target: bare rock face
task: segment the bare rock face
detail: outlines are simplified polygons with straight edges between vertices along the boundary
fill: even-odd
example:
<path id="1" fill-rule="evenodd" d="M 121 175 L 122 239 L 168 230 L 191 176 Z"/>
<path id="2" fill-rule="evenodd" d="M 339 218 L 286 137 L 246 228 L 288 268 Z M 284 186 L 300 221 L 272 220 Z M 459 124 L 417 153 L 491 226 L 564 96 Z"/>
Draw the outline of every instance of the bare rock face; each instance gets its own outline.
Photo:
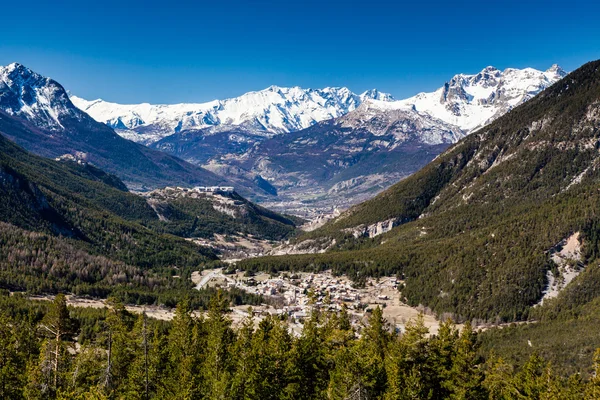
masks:
<path id="1" fill-rule="evenodd" d="M 363 237 L 373 238 L 380 235 L 385 233 L 391 230 L 396 226 L 400 225 L 400 220 L 397 218 L 392 218 L 387 220 L 368 225 L 360 225 L 356 227 L 352 228 L 347 228 L 342 231 L 350 233 L 356 238 Z"/>
<path id="2" fill-rule="evenodd" d="M 316 254 L 325 252 L 336 244 L 336 240 L 328 238 L 314 240 L 310 239 L 302 241 L 298 243 L 286 243 L 273 249 L 269 253 L 269 255 L 282 255 L 305 254 Z"/>
<path id="3" fill-rule="evenodd" d="M 417 111 L 428 114 L 449 124 L 454 125 L 468 133 L 483 127 L 512 109 L 528 100 L 567 75 L 557 64 L 545 71 L 541 71 L 531 68 L 518 69 L 508 68 L 502 71 L 490 66 L 473 75 L 463 74 L 456 75 L 435 92 L 421 93 L 413 97 L 397 102 L 409 106 L 413 106 Z"/>

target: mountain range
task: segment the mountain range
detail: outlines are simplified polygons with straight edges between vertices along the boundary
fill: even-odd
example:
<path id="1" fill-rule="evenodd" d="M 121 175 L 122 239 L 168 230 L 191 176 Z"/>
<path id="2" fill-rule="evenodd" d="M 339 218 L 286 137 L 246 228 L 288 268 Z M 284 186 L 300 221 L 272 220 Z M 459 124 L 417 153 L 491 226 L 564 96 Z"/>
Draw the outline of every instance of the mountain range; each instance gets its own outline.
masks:
<path id="1" fill-rule="evenodd" d="M 232 184 L 242 193 L 265 194 L 252 180 L 238 179 L 226 179 L 202 168 L 167 154 L 127 140 L 116 134 L 113 129 L 102 123 L 98 123 L 86 113 L 74 106 L 64 88 L 57 82 L 41 75 L 18 63 L 14 63 L 0 69 L 0 130 L 2 134 L 28 150 L 41 156 L 55 158 L 64 158 L 92 164 L 118 176 L 131 188 L 148 189 L 170 185 L 181 185 L 186 186 Z"/>
<path id="2" fill-rule="evenodd" d="M 202 166 L 220 176 L 254 180 L 258 177 L 273 187 L 279 196 L 262 199 L 268 207 L 309 217 L 338 208 L 345 208 L 366 199 L 419 169 L 450 145 L 477 128 L 485 125 L 524 102 L 567 74 L 560 67 L 554 65 L 546 71 L 508 68 L 502 71 L 490 66 L 473 75 L 458 74 L 436 91 L 417 95 L 403 100 L 396 100 L 390 95 L 372 89 L 359 95 L 346 88 L 307 89 L 272 87 L 235 98 L 199 104 L 155 105 L 146 104 L 124 105 L 97 100 L 88 101 L 72 95 L 71 101 L 98 121 L 113 127 L 120 135 Z"/>
<path id="3" fill-rule="evenodd" d="M 293 107 L 283 102 L 263 114 L 225 118 L 231 110 L 211 114 L 212 124 L 190 126 L 146 146 L 126 139 L 105 123 L 97 121 L 75 106 L 61 85 L 16 63 L 0 70 L 0 287 L 33 293 L 67 292 L 98 297 L 113 295 L 130 303 L 172 305 L 184 295 L 201 296 L 191 285 L 191 272 L 199 268 L 223 266 L 217 259 L 218 248 L 207 248 L 211 240 L 227 247 L 236 241 L 254 242 L 237 254 L 244 258 L 227 271 L 324 271 L 348 275 L 358 285 L 366 284 L 366 277 L 396 276 L 403 303 L 461 322 L 474 321 L 504 325 L 483 338 L 489 348 L 519 346 L 518 356 L 529 350 L 549 350 L 562 364 L 576 364 L 599 345 L 597 331 L 600 302 L 600 139 L 600 60 L 587 64 L 567 75 L 556 65 L 545 71 L 486 68 L 476 75 L 457 75 L 437 91 L 398 101 L 374 91 L 361 95 L 349 95 L 330 109 L 313 110 L 311 119 L 294 119 Z M 177 186 L 232 184 L 263 198 L 263 203 L 296 210 L 341 204 L 350 208 L 313 230 L 299 234 L 295 227 L 304 221 L 273 212 L 229 191 L 212 193 Z M 262 253 L 276 240 L 282 244 L 271 252 L 279 256 L 248 258 Z M 270 126 L 265 118 L 276 109 L 296 126 L 276 117 Z M 312 99 L 331 94 L 324 90 L 311 92 Z M 144 123 L 124 134 L 140 134 Z M 129 190 L 159 188 L 141 193 Z M 518 320 L 529 324 L 506 326 Z"/>
<path id="4" fill-rule="evenodd" d="M 320 121 L 335 118 L 353 110 L 367 99 L 386 101 L 394 100 L 391 95 L 374 90 L 370 90 L 358 95 L 345 88 L 304 89 L 299 87 L 289 88 L 272 86 L 264 90 L 246 93 L 236 98 L 200 103 L 165 105 L 138 104 L 128 105 L 107 102 L 100 99 L 90 101 L 71 95 L 71 99 L 74 104 L 97 120 L 115 129 L 120 135 L 134 141 L 149 144 L 176 133 L 211 128 L 207 132 L 221 131 L 241 127 L 248 132 L 259 136 L 270 137 L 276 134 L 300 130 L 308 127 Z"/>
<path id="5" fill-rule="evenodd" d="M 489 66 L 476 75 L 458 74 L 435 92 L 419 94 L 406 100 L 396 100 L 390 95 L 373 89 L 358 95 L 345 88 L 306 89 L 272 87 L 235 98 L 199 104 L 157 105 L 121 105 L 100 100 L 88 101 L 68 94 L 61 85 L 18 64 L 0 68 L 0 111 L 18 118 L 13 120 L 0 119 L 0 123 L 11 124 L 4 128 L 4 134 L 26 148 L 43 156 L 68 158 L 91 163 L 118 175 L 129 187 L 151 189 L 172 184 L 187 186 L 199 185 L 232 184 L 242 193 L 274 209 L 311 217 L 316 213 L 331 211 L 333 207 L 344 208 L 366 199 L 419 169 L 449 146 L 479 126 L 484 125 L 527 100 L 565 75 L 564 71 L 556 65 L 543 72 L 529 68 L 498 70 Z M 147 145 L 133 143 L 124 138 L 134 139 Z"/>

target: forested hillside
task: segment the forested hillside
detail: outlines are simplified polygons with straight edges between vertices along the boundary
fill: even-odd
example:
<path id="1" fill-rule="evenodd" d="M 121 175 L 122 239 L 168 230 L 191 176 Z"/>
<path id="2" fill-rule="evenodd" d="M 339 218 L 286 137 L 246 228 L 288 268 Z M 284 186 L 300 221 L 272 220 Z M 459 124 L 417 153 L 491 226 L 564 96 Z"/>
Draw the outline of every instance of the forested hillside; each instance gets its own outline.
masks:
<path id="1" fill-rule="evenodd" d="M 64 292 L 101 297 L 118 293 L 120 298 L 128 302 L 166 304 L 172 305 L 185 294 L 193 296 L 195 305 L 199 305 L 200 294 L 192 290 L 190 272 L 218 262 L 214 251 L 185 239 L 196 235 L 207 237 L 214 233 L 233 234 L 246 231 L 260 238 L 277 239 L 291 234 L 295 230 L 294 221 L 256 206 L 235 194 L 231 195 L 248 210 L 247 215 L 236 218 L 216 209 L 205 201 L 190 199 L 180 202 L 165 198 L 163 208 L 171 210 L 170 220 L 162 220 L 146 198 L 129 192 L 121 180 L 90 165 L 69 161 L 60 162 L 39 157 L 26 152 L 0 135 L 0 287 L 16 291 L 26 290 L 32 293 L 51 293 Z M 232 298 L 241 294 L 233 293 Z"/>
<path id="2" fill-rule="evenodd" d="M 109 309 L 67 309 L 64 296 L 57 296 L 52 304 L 35 303 L 18 296 L 0 295 L 1 318 L 9 323 L 0 325 L 0 398 L 21 399 L 168 399 L 464 399 L 597 399 L 600 395 L 600 350 L 588 357 L 586 369 L 569 377 L 535 353 L 518 368 L 491 353 L 480 355 L 479 335 L 467 324 L 460 331 L 450 322 L 443 324 L 437 335 L 430 336 L 421 319 L 409 324 L 401 336 L 391 331 L 379 308 L 375 309 L 357 334 L 345 310 L 338 314 L 314 310 L 305 321 L 302 333 L 296 337 L 289 333 L 287 321 L 270 315 L 258 320 L 250 314 L 236 330 L 227 315 L 228 303 L 218 294 L 213 298 L 206 317 L 196 318 L 185 301 L 178 305 L 175 318 L 170 322 L 152 320 L 143 315 L 133 316 L 117 301 L 112 301 Z"/>
<path id="3" fill-rule="evenodd" d="M 549 274 L 561 277 L 550 255 L 560 242 L 578 232 L 582 248 L 581 273 L 571 285 L 577 288 L 591 278 L 597 258 L 600 197 L 598 190 L 599 173 L 600 89 L 600 62 L 596 61 L 583 66 L 533 99 L 461 141 L 420 171 L 371 200 L 354 207 L 322 228 L 298 238 L 296 244 L 330 249 L 323 255 L 287 256 L 248 260 L 240 265 L 250 269 L 332 269 L 337 272 L 346 272 L 358 279 L 365 275 L 397 274 L 406 282 L 402 293 L 410 305 L 422 304 L 439 313 L 450 312 L 459 318 L 509 321 L 527 318 L 533 305 L 539 303 L 549 281 Z M 370 226 L 383 222 L 396 228 L 372 238 L 365 236 Z M 585 303 L 596 297 L 596 290 L 570 297 L 575 304 Z M 566 291 L 558 297 L 562 302 L 570 292 Z"/>
<path id="4" fill-rule="evenodd" d="M 252 236 L 260 239 L 275 240 L 285 239 L 295 233 L 295 227 L 304 221 L 300 218 L 281 215 L 259 206 L 251 202 L 234 192 L 200 193 L 192 189 L 172 188 L 165 188 L 142 194 L 160 218 L 156 218 L 148 225 L 158 230 L 189 238 L 197 237 L 204 238 L 212 238 L 214 234 Z"/>

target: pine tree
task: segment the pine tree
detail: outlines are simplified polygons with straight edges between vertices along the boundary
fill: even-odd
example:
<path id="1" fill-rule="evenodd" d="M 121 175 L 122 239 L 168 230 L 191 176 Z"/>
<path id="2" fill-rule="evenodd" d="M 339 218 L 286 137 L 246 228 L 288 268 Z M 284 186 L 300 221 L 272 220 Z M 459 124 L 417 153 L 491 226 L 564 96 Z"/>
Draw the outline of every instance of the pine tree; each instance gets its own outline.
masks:
<path id="1" fill-rule="evenodd" d="M 160 399 L 169 397 L 173 391 L 171 390 L 172 386 L 170 383 L 171 375 L 171 369 L 169 348 L 166 334 L 165 336 L 157 327 L 152 331 L 151 342 L 149 348 L 149 392 L 155 394 L 155 397 Z"/>
<path id="2" fill-rule="evenodd" d="M 248 307 L 248 317 L 244 319 L 240 328 L 237 334 L 237 338 L 233 350 L 236 359 L 235 366 L 235 371 L 232 378 L 230 395 L 232 400 L 238 400 L 251 399 L 255 398 L 255 388 L 252 387 L 252 375 L 257 367 L 257 361 L 252 347 L 254 334 L 254 324 L 255 322 L 252 308 Z"/>
<path id="3" fill-rule="evenodd" d="M 73 361 L 69 379 L 69 386 L 72 396 L 76 396 L 86 391 L 86 388 L 96 387 L 102 379 L 104 375 L 107 358 L 106 351 L 102 348 L 92 345 L 80 347 Z"/>
<path id="4" fill-rule="evenodd" d="M 27 381 L 27 375 L 26 373 L 27 363 L 30 359 L 37 351 L 37 347 L 32 334 L 33 330 L 28 323 L 11 319 L 0 310 L 0 347 L 0 399 L 20 399 L 23 395 L 23 389 Z"/>
<path id="5" fill-rule="evenodd" d="M 459 339 L 458 332 L 452 320 L 448 320 L 439 325 L 437 334 L 430 340 L 429 351 L 430 360 L 428 360 L 432 366 L 433 370 L 431 371 L 434 377 L 433 388 L 434 397 L 439 398 L 446 398 L 450 396 L 452 384 L 451 379 L 453 364 L 457 349 L 456 343 Z"/>
<path id="6" fill-rule="evenodd" d="M 391 342 L 389 353 L 385 360 L 385 364 L 388 381 L 388 385 L 385 395 L 385 399 L 428 399 L 433 398 L 436 385 L 432 382 L 435 371 L 432 365 L 433 360 L 430 356 L 430 345 L 427 337 L 429 330 L 425 327 L 423 315 L 419 315 L 417 319 L 408 323 L 404 332 L 399 339 Z"/>
<path id="7" fill-rule="evenodd" d="M 355 384 L 358 392 L 366 391 L 370 397 L 377 397 L 383 395 L 387 382 L 387 378 L 384 360 L 392 337 L 388 329 L 387 321 L 383 317 L 383 310 L 378 306 L 371 313 L 368 323 L 361 332 L 362 336 L 358 344 L 357 351 L 358 362 L 360 366 L 361 373 L 358 380 Z"/>
<path id="8" fill-rule="evenodd" d="M 134 357 L 132 342 L 130 335 L 130 323 L 132 319 L 132 315 L 127 311 L 122 303 L 116 299 L 110 298 L 107 302 L 109 306 L 108 314 L 106 320 L 106 337 L 107 357 L 105 370 L 101 383 L 108 394 L 113 391 L 120 392 L 127 379 L 130 365 Z"/>
<path id="9" fill-rule="evenodd" d="M 201 342 L 201 334 L 202 322 L 192 316 L 190 306 L 188 300 L 184 300 L 177 305 L 168 340 L 169 358 L 169 363 L 166 381 L 169 383 L 169 387 L 161 390 L 168 394 L 169 397 L 188 400 L 200 398 L 202 386 L 202 377 L 200 368 L 202 360 L 201 359 L 202 353 L 201 349 L 205 347 L 205 343 Z"/>
<path id="10" fill-rule="evenodd" d="M 360 352 L 358 344 L 354 342 L 351 342 L 340 348 L 334 353 L 333 360 L 333 367 L 330 373 L 330 378 L 327 390 L 327 399 L 343 400 L 353 398 L 366 398 L 366 387 L 363 382 L 363 366 L 360 359 Z"/>
<path id="11" fill-rule="evenodd" d="M 496 400 L 509 399 L 517 396 L 518 392 L 517 388 L 513 384 L 512 379 L 514 372 L 513 366 L 508 364 L 502 359 L 493 354 L 492 354 L 486 363 L 486 368 L 485 379 L 483 384 L 487 391 L 490 400 Z"/>
<path id="12" fill-rule="evenodd" d="M 233 364 L 231 355 L 231 351 L 234 343 L 234 334 L 231 328 L 231 320 L 224 315 L 228 308 L 228 303 L 220 290 L 211 300 L 206 326 L 207 332 L 207 343 L 205 363 L 203 370 L 203 374 L 206 379 L 207 396 L 212 399 L 225 399 L 229 398 L 231 376 Z"/>
<path id="13" fill-rule="evenodd" d="M 595 353 L 593 359 L 593 365 L 594 371 L 592 377 L 591 377 L 586 389 L 586 398 L 593 399 L 600 399 L 600 348 L 598 348 Z"/>
<path id="14" fill-rule="evenodd" d="M 144 311 L 138 318 L 132 332 L 133 360 L 129 368 L 126 392 L 128 399 L 148 400 L 150 397 L 150 370 L 149 363 L 150 343 L 151 339 L 148 324 L 147 317 Z"/>
<path id="15" fill-rule="evenodd" d="M 250 374 L 250 382 L 253 399 L 270 399 L 289 398 L 294 395 L 294 387 L 288 387 L 289 382 L 298 379 L 298 373 L 294 368 L 298 366 L 292 362 L 290 356 L 292 341 L 288 331 L 288 327 L 279 320 L 268 314 L 260 323 L 254 335 L 252 345 L 256 368 Z"/>
<path id="16" fill-rule="evenodd" d="M 66 298 L 63 294 L 59 294 L 55 298 L 47 313 L 39 325 L 39 332 L 45 339 L 42 344 L 39 361 L 31 369 L 29 374 L 28 397 L 37 398 L 45 398 L 54 396 L 59 390 L 67 385 L 66 375 L 68 371 L 71 358 L 67 351 L 67 346 L 76 331 L 76 324 L 70 317 L 66 302 Z"/>
<path id="17" fill-rule="evenodd" d="M 318 319 L 320 314 L 313 312 L 310 318 L 305 322 L 300 336 L 293 345 L 290 356 L 290 377 L 294 385 L 289 387 L 288 398 L 303 399 L 321 398 L 324 394 L 327 388 L 329 371 L 327 363 L 327 352 L 323 338 L 327 334 L 318 327 L 319 322 Z"/>
<path id="18" fill-rule="evenodd" d="M 518 373 L 513 376 L 512 381 L 516 392 L 517 398 L 538 399 L 542 398 L 548 391 L 549 386 L 548 377 L 549 366 L 547 362 L 542 359 L 537 353 L 534 353 L 523 366 Z"/>
<path id="19" fill-rule="evenodd" d="M 456 343 L 456 347 L 449 379 L 447 382 L 451 393 L 449 398 L 454 399 L 483 399 L 487 397 L 483 385 L 484 376 L 482 371 L 479 367 L 476 350 L 476 335 L 472 328 L 470 323 L 466 321 Z"/>

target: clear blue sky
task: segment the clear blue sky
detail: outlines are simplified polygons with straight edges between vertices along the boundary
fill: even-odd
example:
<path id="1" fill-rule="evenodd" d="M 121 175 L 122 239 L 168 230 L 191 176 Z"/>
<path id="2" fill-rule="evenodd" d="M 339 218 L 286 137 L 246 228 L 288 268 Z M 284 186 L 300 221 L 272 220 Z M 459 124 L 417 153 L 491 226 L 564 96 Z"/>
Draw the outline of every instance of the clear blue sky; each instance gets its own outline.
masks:
<path id="1" fill-rule="evenodd" d="M 87 99 L 100 98 L 112 101 L 167 103 L 201 101 L 234 96 L 273 85 L 312 87 L 347 86 L 357 93 L 374 87 L 400 98 L 438 87 L 457 72 L 474 73 L 491 64 L 499 68 L 531 66 L 543 70 L 555 62 L 570 71 L 587 61 L 600 58 L 600 5 L 595 1 L 527 1 L 393 1 L 389 0 L 339 1 L 250 0 L 242 1 L 112 1 L 56 1 L 3 1 L 0 28 L 0 65 L 16 61 L 57 80 L 74 93 Z"/>

